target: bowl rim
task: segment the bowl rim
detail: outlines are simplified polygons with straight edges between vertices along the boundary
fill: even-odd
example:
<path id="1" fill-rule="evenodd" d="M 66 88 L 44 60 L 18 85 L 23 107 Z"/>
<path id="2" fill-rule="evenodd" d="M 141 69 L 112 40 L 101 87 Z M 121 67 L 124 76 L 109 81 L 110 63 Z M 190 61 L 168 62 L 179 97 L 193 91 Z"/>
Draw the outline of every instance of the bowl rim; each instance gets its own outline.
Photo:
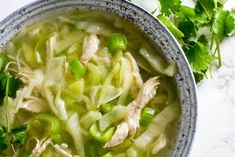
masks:
<path id="1" fill-rule="evenodd" d="M 164 31 L 164 33 L 171 38 L 171 39 L 177 48 L 180 52 L 179 54 L 182 58 L 189 76 L 189 80 L 192 86 L 192 92 L 191 90 L 192 98 L 193 102 L 195 102 L 195 104 L 191 104 L 191 108 L 195 109 L 193 114 L 190 118 L 190 122 L 192 122 L 191 127 L 189 134 L 192 135 L 187 137 L 188 141 L 189 144 L 185 148 L 184 146 L 183 152 L 185 156 L 188 156 L 192 147 L 192 144 L 195 137 L 195 132 L 197 128 L 197 114 L 198 110 L 197 103 L 198 105 L 197 94 L 197 90 L 195 80 L 189 63 L 185 55 L 183 50 L 178 42 L 174 36 L 161 21 L 156 18 L 150 13 L 143 8 L 128 1 L 124 0 L 111 0 L 109 1 L 115 3 L 115 1 L 129 5 L 145 13 L 152 21 L 156 21 Z M 44 6 L 51 4 L 49 3 L 54 3 L 60 1 L 60 0 L 33 0 L 35 1 L 29 3 L 13 12 L 0 21 L 0 35 L 4 32 L 5 28 L 7 28 L 13 21 L 14 23 L 14 17 L 17 17 L 19 14 L 21 18 L 25 14 L 20 14 L 23 12 L 27 9 L 30 8 L 32 12 L 36 8 L 32 8 L 32 6 L 39 5 L 45 3 Z M 101 0 L 100 0 L 101 2 L 103 1 L 105 2 L 110 0 Z M 6 43 L 2 44 L 0 48 Z M 83 0 L 78 0 L 81 1 L 85 1 Z M 66 0 L 61 0 L 63 1 L 65 1 Z M 39 8 L 42 7 L 41 5 Z M 97 0 L 92 0 L 95 1 Z M 9 25 L 4 25 L 7 24 Z"/>

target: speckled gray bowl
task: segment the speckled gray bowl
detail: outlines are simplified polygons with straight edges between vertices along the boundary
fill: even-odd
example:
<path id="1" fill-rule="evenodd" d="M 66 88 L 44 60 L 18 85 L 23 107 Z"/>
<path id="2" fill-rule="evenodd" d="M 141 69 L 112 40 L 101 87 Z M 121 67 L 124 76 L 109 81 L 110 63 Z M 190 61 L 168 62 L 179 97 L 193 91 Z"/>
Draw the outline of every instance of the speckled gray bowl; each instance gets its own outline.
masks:
<path id="1" fill-rule="evenodd" d="M 88 8 L 101 10 L 118 14 L 120 16 L 132 22 L 142 30 L 153 44 L 158 48 L 168 61 L 176 61 L 178 68 L 175 78 L 180 99 L 181 103 L 181 115 L 179 125 L 179 130 L 176 143 L 174 149 L 171 154 L 172 157 L 186 157 L 190 149 L 195 130 L 196 119 L 197 111 L 197 104 L 195 83 L 187 61 L 184 55 L 182 50 L 177 42 L 165 27 L 157 20 L 148 13 L 142 9 L 127 2 L 120 0 L 39 0 L 24 7 L 18 10 L 9 16 L 0 23 L 0 48 L 4 46 L 21 28 L 29 24 L 39 20 L 46 16 L 55 14 L 55 12 L 60 12 L 71 6 L 79 8 Z"/>

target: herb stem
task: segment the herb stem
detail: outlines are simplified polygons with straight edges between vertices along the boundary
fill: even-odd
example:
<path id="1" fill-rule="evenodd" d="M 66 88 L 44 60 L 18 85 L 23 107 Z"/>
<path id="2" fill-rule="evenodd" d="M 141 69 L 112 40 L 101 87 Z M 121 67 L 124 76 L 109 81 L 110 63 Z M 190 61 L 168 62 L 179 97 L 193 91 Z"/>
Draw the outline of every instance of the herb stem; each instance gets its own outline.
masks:
<path id="1" fill-rule="evenodd" d="M 218 60 L 219 64 L 218 62 L 218 67 L 219 69 L 222 65 L 221 53 L 220 48 L 218 37 L 219 36 L 215 36 L 216 47 L 218 55 Z"/>
<path id="2" fill-rule="evenodd" d="M 214 32 L 212 32 L 212 34 L 210 46 L 210 50 L 212 50 L 214 43 Z"/>
<path id="3" fill-rule="evenodd" d="M 6 86 L 5 94 L 4 103 L 6 106 L 6 112 L 7 126 L 7 131 L 9 134 L 11 130 L 10 129 L 9 113 L 8 106 L 8 102 L 9 88 L 10 77 L 8 73 L 7 75 Z"/>
<path id="4" fill-rule="evenodd" d="M 202 0 L 198 0 L 198 1 L 201 5 L 206 14 L 209 19 L 211 19 L 211 17 L 209 13 L 204 5 L 201 1 Z"/>

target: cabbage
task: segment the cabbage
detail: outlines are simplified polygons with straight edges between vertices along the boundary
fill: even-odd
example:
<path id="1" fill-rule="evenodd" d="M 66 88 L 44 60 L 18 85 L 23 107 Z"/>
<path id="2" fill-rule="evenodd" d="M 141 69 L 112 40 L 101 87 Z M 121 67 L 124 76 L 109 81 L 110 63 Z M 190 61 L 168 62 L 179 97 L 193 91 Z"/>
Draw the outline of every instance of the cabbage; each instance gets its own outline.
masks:
<path id="1" fill-rule="evenodd" d="M 100 91 L 102 87 L 103 86 L 100 85 L 96 86 L 91 86 L 89 93 L 89 94 L 91 101 L 92 104 L 97 104 L 98 103 L 99 95 Z"/>
<path id="2" fill-rule="evenodd" d="M 23 43 L 22 46 L 22 51 L 20 52 L 22 52 L 25 59 L 28 64 L 32 67 L 36 66 L 35 65 L 36 62 L 37 64 L 35 54 L 33 49 L 32 48 L 32 47 L 25 43 Z"/>
<path id="3" fill-rule="evenodd" d="M 89 63 L 87 64 L 88 72 L 88 78 L 89 84 L 94 85 L 95 85 L 99 84 L 102 80 L 103 76 L 99 68 L 99 66 L 98 68 L 95 64 Z"/>
<path id="4" fill-rule="evenodd" d="M 74 142 L 77 153 L 82 157 L 85 157 L 85 152 L 83 143 L 82 130 L 79 122 L 79 118 L 77 113 L 73 113 L 69 118 L 67 122 L 66 123 L 66 128 L 69 133 L 72 137 L 73 138 L 73 142 Z"/>
<path id="5" fill-rule="evenodd" d="M 84 38 L 86 34 L 84 32 L 77 30 L 75 31 L 74 31 L 68 34 L 68 36 L 67 34 L 65 38 L 58 41 L 55 48 L 56 54 L 57 54 L 65 50 L 77 42 L 81 41 L 79 42 L 81 42 L 83 38 Z"/>
<path id="6" fill-rule="evenodd" d="M 48 62 L 46 66 L 45 73 L 45 78 L 43 84 L 43 91 L 45 96 L 52 111 L 58 118 L 62 120 L 66 120 L 67 118 L 67 114 L 65 106 L 65 102 L 61 99 L 60 95 L 61 96 L 62 89 L 64 85 L 64 81 L 65 61 L 65 57 L 57 57 L 55 58 L 51 58 Z"/>
<path id="7" fill-rule="evenodd" d="M 127 107 L 120 105 L 116 105 L 118 106 L 114 106 L 112 110 L 101 117 L 98 122 L 99 122 L 99 126 L 101 131 L 103 131 L 112 124 L 113 124 L 123 119 L 127 116 L 128 107 Z"/>
<path id="8" fill-rule="evenodd" d="M 169 105 L 171 106 L 168 106 L 154 118 L 152 122 L 147 128 L 140 136 L 135 139 L 134 144 L 139 147 L 144 149 L 148 149 L 147 148 L 154 138 L 160 135 L 164 130 L 169 123 L 179 115 L 177 106 L 173 105 Z"/>
<path id="9" fill-rule="evenodd" d="M 156 154 L 165 147 L 166 147 L 167 143 L 167 138 L 164 133 L 162 133 L 155 142 L 152 143 L 153 149 L 152 147 L 152 152 L 151 152 L 154 156 Z"/>
<path id="10" fill-rule="evenodd" d="M 102 117 L 102 114 L 100 112 L 96 111 L 90 111 L 84 115 L 81 119 L 80 121 L 82 125 L 82 127 L 83 125 L 85 129 L 88 129 L 91 125 L 92 124 L 98 120 Z"/>
<path id="11" fill-rule="evenodd" d="M 113 100 L 121 95 L 122 91 L 122 89 L 121 88 L 117 88 L 112 85 L 111 84 L 111 83 L 113 79 L 118 73 L 120 69 L 120 65 L 121 64 L 117 63 L 106 78 L 104 82 L 103 86 L 101 90 L 100 97 L 98 102 L 97 107 L 100 107 L 100 105 L 107 103 Z"/>
<path id="12" fill-rule="evenodd" d="M 51 37 L 46 41 L 47 55 L 47 61 L 54 57 L 54 51 L 56 47 L 58 38 L 58 33 L 57 33 Z"/>
<path id="13" fill-rule="evenodd" d="M 68 84 L 67 90 L 69 94 L 76 96 L 82 95 L 84 91 L 84 85 L 85 87 L 84 79 L 80 79 L 80 80 L 74 82 L 69 85 Z"/>
<path id="14" fill-rule="evenodd" d="M 168 76 L 173 76 L 176 72 L 176 64 L 173 62 L 169 64 L 171 65 L 165 66 L 165 65 L 164 61 L 161 56 L 157 53 L 156 53 L 150 48 L 145 45 L 143 45 L 139 52 L 150 65 L 158 72 L 164 74 Z"/>
<path id="15" fill-rule="evenodd" d="M 123 58 L 122 61 L 122 63 L 120 71 L 120 75 L 121 83 L 122 93 L 120 97 L 119 96 L 118 104 L 120 104 L 124 105 L 129 92 L 131 87 L 133 84 L 133 76 L 132 71 L 131 64 L 127 59 Z"/>

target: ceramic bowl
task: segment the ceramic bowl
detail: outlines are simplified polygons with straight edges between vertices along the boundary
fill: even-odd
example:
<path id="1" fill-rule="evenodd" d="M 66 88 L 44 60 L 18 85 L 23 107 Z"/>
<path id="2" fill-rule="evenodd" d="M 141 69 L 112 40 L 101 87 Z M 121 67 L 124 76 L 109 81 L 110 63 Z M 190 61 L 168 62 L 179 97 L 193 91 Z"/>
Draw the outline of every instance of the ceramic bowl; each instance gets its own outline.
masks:
<path id="1" fill-rule="evenodd" d="M 153 45 L 158 48 L 167 61 L 175 61 L 177 64 L 177 72 L 174 78 L 176 83 L 181 104 L 181 111 L 180 120 L 178 126 L 178 132 L 175 144 L 172 149 L 171 157 L 186 157 L 188 154 L 191 146 L 196 124 L 197 106 L 196 89 L 194 79 L 188 63 L 184 54 L 180 46 L 170 32 L 155 18 L 150 14 L 139 7 L 122 0 L 38 0 L 14 12 L 0 23 L 0 48 L 4 46 L 20 29 L 47 16 L 55 14 L 57 12 L 64 12 L 68 7 L 87 8 L 105 11 L 114 13 L 133 23 L 142 31 L 143 31 Z"/>

